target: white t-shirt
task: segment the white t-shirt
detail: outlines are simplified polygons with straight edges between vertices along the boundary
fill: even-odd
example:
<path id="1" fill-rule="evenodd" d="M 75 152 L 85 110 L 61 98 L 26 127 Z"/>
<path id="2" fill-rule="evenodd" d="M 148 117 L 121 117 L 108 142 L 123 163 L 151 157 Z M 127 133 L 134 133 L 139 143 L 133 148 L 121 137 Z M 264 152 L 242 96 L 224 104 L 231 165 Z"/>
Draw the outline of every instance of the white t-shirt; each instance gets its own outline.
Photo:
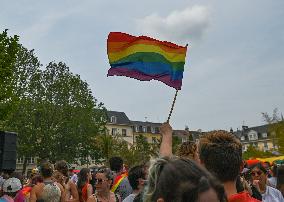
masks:
<path id="1" fill-rule="evenodd" d="M 125 198 L 122 202 L 133 202 L 134 198 L 135 200 L 136 194 L 131 194 Z"/>
<path id="2" fill-rule="evenodd" d="M 266 191 L 263 195 L 262 193 L 262 202 L 284 202 L 284 199 L 281 192 L 278 190 L 272 187 L 268 186 L 266 187 Z"/>
<path id="3" fill-rule="evenodd" d="M 270 186 L 274 188 L 276 188 L 277 180 L 277 178 L 276 177 L 272 177 L 268 179 L 269 186 Z"/>

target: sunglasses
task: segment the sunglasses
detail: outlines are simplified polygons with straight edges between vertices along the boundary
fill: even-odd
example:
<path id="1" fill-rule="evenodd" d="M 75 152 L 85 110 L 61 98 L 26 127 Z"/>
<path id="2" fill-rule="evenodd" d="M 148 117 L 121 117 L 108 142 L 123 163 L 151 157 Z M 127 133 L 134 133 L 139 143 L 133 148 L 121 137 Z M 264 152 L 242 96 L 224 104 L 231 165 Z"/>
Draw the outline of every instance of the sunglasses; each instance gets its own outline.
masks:
<path id="1" fill-rule="evenodd" d="M 101 183 L 109 180 L 99 179 L 95 179 L 95 183 L 98 184 L 103 184 Z"/>
<path id="2" fill-rule="evenodd" d="M 262 171 L 258 171 L 256 172 L 251 172 L 251 175 L 254 176 L 258 175 L 259 176 L 264 173 Z"/>

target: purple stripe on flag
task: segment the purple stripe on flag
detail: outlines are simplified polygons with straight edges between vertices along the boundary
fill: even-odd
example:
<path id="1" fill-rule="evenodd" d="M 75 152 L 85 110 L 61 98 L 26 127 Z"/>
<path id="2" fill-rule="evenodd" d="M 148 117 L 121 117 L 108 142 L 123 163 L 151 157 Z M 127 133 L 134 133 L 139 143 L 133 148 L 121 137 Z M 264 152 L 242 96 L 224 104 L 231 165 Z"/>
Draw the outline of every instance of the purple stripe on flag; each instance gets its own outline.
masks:
<path id="1" fill-rule="evenodd" d="M 180 90 L 182 85 L 182 80 L 172 80 L 170 75 L 164 75 L 160 74 L 154 75 L 149 75 L 142 73 L 138 71 L 132 70 L 127 69 L 129 68 L 118 67 L 120 68 L 110 68 L 108 71 L 107 77 L 108 76 L 126 76 L 132 78 L 134 78 L 141 81 L 149 81 L 153 79 L 156 80 L 158 80 L 164 83 L 169 86 L 174 88 L 178 90 Z"/>

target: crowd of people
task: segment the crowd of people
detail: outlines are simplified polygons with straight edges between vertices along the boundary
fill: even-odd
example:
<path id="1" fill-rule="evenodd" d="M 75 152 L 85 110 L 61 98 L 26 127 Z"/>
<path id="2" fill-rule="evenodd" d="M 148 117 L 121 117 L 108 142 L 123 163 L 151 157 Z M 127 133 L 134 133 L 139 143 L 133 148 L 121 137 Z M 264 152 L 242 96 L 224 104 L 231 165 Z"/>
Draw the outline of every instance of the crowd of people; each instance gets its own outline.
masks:
<path id="1" fill-rule="evenodd" d="M 1 194 L 0 202 L 64 202 L 161 202 L 255 202 L 259 201 L 268 202 L 284 202 L 284 165 L 280 166 L 260 163 L 248 166 L 242 158 L 242 146 L 239 140 L 227 131 L 216 131 L 208 132 L 200 138 L 198 143 L 189 142 L 181 143 L 176 156 L 172 153 L 172 127 L 166 123 L 161 126 L 162 141 L 160 148 L 160 157 L 143 164 L 133 166 L 128 170 L 124 168 L 123 159 L 119 157 L 113 157 L 109 159 L 108 166 L 103 166 L 95 170 L 84 168 L 76 175 L 69 169 L 66 161 L 61 160 L 53 164 L 47 161 L 42 162 L 38 170 L 34 171 L 25 183 L 20 177 L 10 172 L 0 178 Z"/>

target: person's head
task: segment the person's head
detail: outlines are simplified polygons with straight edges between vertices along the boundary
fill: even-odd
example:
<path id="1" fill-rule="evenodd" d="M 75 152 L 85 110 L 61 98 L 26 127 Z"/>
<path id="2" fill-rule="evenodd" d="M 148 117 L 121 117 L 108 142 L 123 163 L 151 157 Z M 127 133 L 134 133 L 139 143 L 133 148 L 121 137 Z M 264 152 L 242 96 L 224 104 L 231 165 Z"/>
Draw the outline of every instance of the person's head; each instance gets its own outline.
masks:
<path id="1" fill-rule="evenodd" d="M 91 174 L 90 169 L 86 168 L 82 168 L 78 174 L 78 183 L 81 182 L 84 184 L 90 180 L 91 180 Z"/>
<path id="2" fill-rule="evenodd" d="M 112 183 L 113 177 L 112 172 L 109 168 L 103 167 L 101 168 L 99 168 L 98 171 L 95 176 L 95 183 L 96 191 L 99 192 L 105 192 L 110 191 L 110 187 Z"/>
<path id="3" fill-rule="evenodd" d="M 113 171 L 117 172 L 121 172 L 123 169 L 123 159 L 120 157 L 111 157 L 109 160 L 110 169 Z"/>
<path id="4" fill-rule="evenodd" d="M 263 163 L 264 168 L 268 171 L 269 169 L 270 171 L 270 163 L 266 161 L 266 162 Z"/>
<path id="5" fill-rule="evenodd" d="M 199 156 L 197 146 L 195 143 L 188 141 L 186 142 L 184 142 L 180 145 L 179 145 L 178 149 L 177 154 L 179 157 L 188 158 L 194 160 L 195 160 L 199 163 L 200 159 L 199 161 Z"/>
<path id="6" fill-rule="evenodd" d="M 43 179 L 41 175 L 34 175 L 32 178 L 31 183 L 32 187 L 33 185 L 37 185 L 38 183 L 42 183 L 43 181 Z"/>
<path id="7" fill-rule="evenodd" d="M 54 171 L 53 166 L 50 162 L 46 161 L 42 163 L 41 162 L 40 169 L 40 174 L 44 177 L 42 178 L 47 178 L 52 177 L 53 171 L 53 169 Z"/>
<path id="8" fill-rule="evenodd" d="M 254 165 L 250 168 L 251 172 L 250 171 L 252 179 L 253 180 L 258 180 L 260 185 L 263 186 L 265 186 L 267 182 L 267 171 L 265 167 L 260 163 L 258 163 Z"/>
<path id="9" fill-rule="evenodd" d="M 128 175 L 128 179 L 131 186 L 133 190 L 142 190 L 146 181 L 146 175 L 145 170 L 143 165 L 139 165 L 139 166 L 132 167 L 129 171 Z"/>
<path id="10" fill-rule="evenodd" d="M 220 201 L 226 201 L 226 198 L 223 186 L 207 171 L 203 168 L 198 165 L 195 161 L 188 159 L 166 158 L 159 158 L 151 165 L 148 179 L 148 183 L 145 190 L 144 197 L 143 201 L 148 202 L 152 201 L 157 202 L 170 202 L 175 201 L 184 202 L 189 201 L 193 202 L 198 201 L 213 201 L 211 202 Z"/>
<path id="11" fill-rule="evenodd" d="M 226 131 L 218 130 L 220 131 L 213 131 L 209 132 L 200 138 L 199 145 L 199 154 L 201 163 L 213 174 L 222 182 L 229 182 L 236 181 L 238 175 L 239 175 L 242 165 L 242 146 L 239 140 L 230 133 Z"/>
<path id="12" fill-rule="evenodd" d="M 3 186 L 3 190 L 4 194 L 14 198 L 18 192 L 20 189 L 21 191 L 22 185 L 19 179 L 12 177 L 13 178 L 8 178 L 8 179 L 4 181 Z"/>
<path id="13" fill-rule="evenodd" d="M 59 160 L 61 161 L 57 161 L 55 165 L 55 170 L 59 171 L 60 172 L 66 177 L 68 177 L 68 165 L 66 161 L 64 160 Z"/>

